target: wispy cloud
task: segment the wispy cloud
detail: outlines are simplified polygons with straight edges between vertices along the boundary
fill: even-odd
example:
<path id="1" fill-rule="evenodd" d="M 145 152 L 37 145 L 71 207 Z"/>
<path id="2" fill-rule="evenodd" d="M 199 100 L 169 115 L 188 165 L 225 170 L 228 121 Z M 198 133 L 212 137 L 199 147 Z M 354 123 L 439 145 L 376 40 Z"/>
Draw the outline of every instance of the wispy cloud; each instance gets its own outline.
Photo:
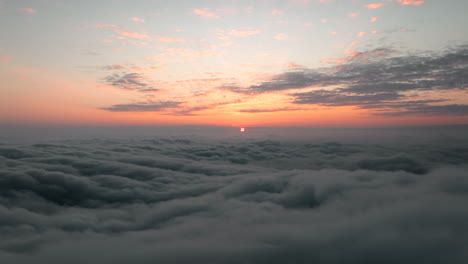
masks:
<path id="1" fill-rule="evenodd" d="M 163 42 L 185 42 L 186 40 L 184 38 L 180 38 L 166 37 L 160 37 L 159 36 L 158 41 Z"/>
<path id="2" fill-rule="evenodd" d="M 136 17 L 134 17 L 133 16 L 132 21 L 137 22 L 141 22 L 141 23 L 145 22 L 145 19 L 140 18 Z"/>
<path id="3" fill-rule="evenodd" d="M 283 13 L 283 11 L 278 9 L 273 9 L 275 10 L 272 10 L 271 14 L 274 15 L 282 15 Z"/>
<path id="4" fill-rule="evenodd" d="M 205 51 L 201 51 L 185 49 L 172 48 L 168 48 L 167 51 L 169 55 L 176 55 L 190 57 L 202 57 L 213 56 L 214 54 L 213 52 Z"/>
<path id="5" fill-rule="evenodd" d="M 263 31 L 259 30 L 238 30 L 234 29 L 229 32 L 229 35 L 234 36 L 241 37 L 245 37 L 259 34 Z"/>
<path id="6" fill-rule="evenodd" d="M 383 3 L 372 3 L 364 6 L 367 7 L 369 9 L 377 9 L 383 6 L 385 4 Z"/>
<path id="7" fill-rule="evenodd" d="M 281 33 L 280 33 L 276 35 L 275 34 L 274 39 L 279 40 L 285 40 L 289 38 L 287 34 Z"/>
<path id="8" fill-rule="evenodd" d="M 377 17 L 372 17 L 370 21 L 373 23 L 377 21 L 378 21 L 379 18 Z"/>
<path id="9" fill-rule="evenodd" d="M 283 108 L 273 108 L 263 109 L 259 108 L 249 109 L 244 109 L 238 110 L 238 112 L 245 113 L 263 113 L 278 112 L 287 111 L 291 111 L 306 110 L 303 108 L 285 107 Z"/>
<path id="10" fill-rule="evenodd" d="M 206 9 L 194 9 L 192 12 L 193 14 L 198 15 L 202 17 L 209 18 L 216 18 L 216 19 L 220 18 L 216 13 L 212 12 L 211 12 L 209 8 L 204 8 Z"/>
<path id="11" fill-rule="evenodd" d="M 398 4 L 401 5 L 408 5 L 417 6 L 421 5 L 425 3 L 425 0 L 397 0 Z"/>
<path id="12" fill-rule="evenodd" d="M 12 57 L 10 56 L 0 56 L 0 62 L 7 63 L 9 63 L 12 59 Z"/>
<path id="13" fill-rule="evenodd" d="M 110 111 L 117 112 L 157 112 L 162 111 L 168 108 L 174 108 L 179 106 L 181 102 L 169 101 L 162 101 L 158 102 L 144 102 L 125 104 L 118 104 L 107 107 L 102 108 L 100 109 Z"/>
<path id="14" fill-rule="evenodd" d="M 383 48 L 360 52 L 349 51 L 350 56 L 339 59 L 329 59 L 337 63 L 341 63 L 341 66 L 313 70 L 305 68 L 300 68 L 277 75 L 262 83 L 244 88 L 233 86 L 223 88 L 236 92 L 250 94 L 286 91 L 293 89 L 297 89 L 317 87 L 325 88 L 340 87 L 332 89 L 322 89 L 314 91 L 298 92 L 292 94 L 295 98 L 293 102 L 299 104 L 315 104 L 329 106 L 339 106 L 350 105 L 362 108 L 373 109 L 378 113 L 407 114 L 425 113 L 429 115 L 451 111 L 453 115 L 466 115 L 467 105 L 447 104 L 449 99 L 419 100 L 419 92 L 456 90 L 457 91 L 468 89 L 468 82 L 465 75 L 468 70 L 468 45 L 463 45 L 438 54 L 410 55 L 401 55 L 392 49 Z M 404 102 L 413 102 L 415 106 L 411 106 Z M 432 105 L 435 103 L 443 103 L 443 105 Z"/>
<path id="15" fill-rule="evenodd" d="M 102 69 L 109 70 L 114 70 L 125 69 L 125 66 L 123 65 L 115 64 L 113 65 L 107 65 L 102 67 Z"/>
<path id="16" fill-rule="evenodd" d="M 20 8 L 19 10 L 25 13 L 33 14 L 37 13 L 37 10 L 36 10 L 32 8 Z"/>
<path id="17" fill-rule="evenodd" d="M 301 68 L 305 66 L 298 64 L 290 62 L 290 63 L 287 64 L 287 67 L 290 68 Z"/>
<path id="18" fill-rule="evenodd" d="M 123 36 L 132 38 L 143 39 L 150 39 L 150 36 L 146 34 L 142 33 L 135 32 L 131 32 L 118 30 L 115 30 L 113 31 Z"/>
<path id="19" fill-rule="evenodd" d="M 95 27 L 98 28 L 105 28 L 110 27 L 114 28 L 117 26 L 114 24 L 96 24 Z"/>
<path id="20" fill-rule="evenodd" d="M 140 73 L 132 72 L 130 73 L 114 73 L 104 78 L 104 81 L 108 84 L 112 86 L 120 89 L 133 91 L 144 92 L 154 92 L 159 90 L 149 85 L 146 80 L 145 76 Z M 139 68 L 142 69 L 144 68 Z"/>
<path id="21" fill-rule="evenodd" d="M 159 66 L 154 66 L 152 67 L 131 67 L 131 70 L 139 72 L 147 72 L 160 71 L 165 69 L 165 67 Z"/>

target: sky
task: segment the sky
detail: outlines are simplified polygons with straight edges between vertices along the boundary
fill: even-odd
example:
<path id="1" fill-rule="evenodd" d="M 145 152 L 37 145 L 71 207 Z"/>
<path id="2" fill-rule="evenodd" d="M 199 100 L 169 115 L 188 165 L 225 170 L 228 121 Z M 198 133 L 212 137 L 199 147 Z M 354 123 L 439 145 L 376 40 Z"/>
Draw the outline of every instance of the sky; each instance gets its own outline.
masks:
<path id="1" fill-rule="evenodd" d="M 170 1 L 144 0 L 67 1 L 61 0 L 0 0 L 0 124 L 132 125 L 203 125 L 256 127 L 261 126 L 314 126 L 337 127 L 468 124 L 468 37 L 466 33 L 468 2 L 464 0 L 285 0 L 281 1 L 213 0 Z"/>

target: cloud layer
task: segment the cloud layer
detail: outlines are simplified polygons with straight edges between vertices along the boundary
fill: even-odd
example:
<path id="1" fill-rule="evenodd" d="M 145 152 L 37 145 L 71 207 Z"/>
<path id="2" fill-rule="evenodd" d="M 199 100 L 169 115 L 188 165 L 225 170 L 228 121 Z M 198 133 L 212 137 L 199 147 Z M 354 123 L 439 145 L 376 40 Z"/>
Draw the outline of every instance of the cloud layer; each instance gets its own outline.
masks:
<path id="1" fill-rule="evenodd" d="M 450 99 L 442 98 L 438 95 L 438 99 L 427 100 L 422 98 L 421 93 L 435 91 L 462 91 L 468 88 L 467 76 L 468 68 L 468 46 L 461 45 L 437 54 L 432 53 L 412 55 L 400 55 L 394 49 L 382 48 L 361 52 L 350 52 L 349 56 L 339 59 L 334 58 L 327 60 L 339 64 L 335 66 L 318 69 L 300 68 L 277 75 L 270 79 L 259 84 L 246 87 L 240 87 L 233 85 L 222 87 L 225 89 L 240 93 L 253 94 L 272 92 L 287 92 L 294 97 L 292 103 L 301 104 L 312 104 L 328 106 L 337 106 L 350 105 L 365 109 L 374 109 L 376 114 L 395 115 L 407 115 L 411 114 L 430 115 L 468 115 L 467 105 L 449 103 Z M 309 89 L 316 88 L 311 91 L 297 92 L 298 89 Z M 295 88 L 296 92 L 289 92 Z M 433 103 L 444 103 L 438 105 Z"/>
<path id="2" fill-rule="evenodd" d="M 66 141 L 25 145 L 0 144 L 0 263 L 274 263 L 464 263 L 468 255 L 468 212 L 466 208 L 468 189 L 467 167 L 468 145 L 467 140 L 436 138 L 426 144 L 365 144 L 311 141 L 235 140 L 211 143 L 171 138 L 150 138 L 127 140 L 103 139 Z"/>

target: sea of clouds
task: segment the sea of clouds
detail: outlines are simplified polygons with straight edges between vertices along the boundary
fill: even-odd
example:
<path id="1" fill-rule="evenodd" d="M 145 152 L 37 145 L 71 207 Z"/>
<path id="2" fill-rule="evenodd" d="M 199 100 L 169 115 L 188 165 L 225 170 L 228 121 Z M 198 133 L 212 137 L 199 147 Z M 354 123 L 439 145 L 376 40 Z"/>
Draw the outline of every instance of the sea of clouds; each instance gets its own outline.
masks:
<path id="1" fill-rule="evenodd" d="M 208 137 L 156 135 L 94 137 L 26 140 L 2 140 L 0 146 L 0 263 L 235 263 L 444 263 L 459 264 L 468 262 L 468 138 L 467 127 L 415 129 L 400 133 L 384 129 L 372 130 L 349 130 L 306 137 L 312 130 L 288 133 L 295 136 L 276 136 L 274 131 L 270 133 L 257 132 L 256 136 L 236 136 L 212 139 Z"/>

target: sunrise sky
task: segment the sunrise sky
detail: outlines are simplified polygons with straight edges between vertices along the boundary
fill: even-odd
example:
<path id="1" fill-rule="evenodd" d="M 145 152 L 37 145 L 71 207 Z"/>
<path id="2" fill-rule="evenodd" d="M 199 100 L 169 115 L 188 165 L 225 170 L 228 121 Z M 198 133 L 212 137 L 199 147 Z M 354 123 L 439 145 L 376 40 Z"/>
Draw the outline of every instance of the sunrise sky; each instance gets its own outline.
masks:
<path id="1" fill-rule="evenodd" d="M 450 124 L 468 124 L 468 37 L 466 33 L 468 0 L 284 0 L 280 1 L 266 0 L 251 1 L 243 0 L 180 1 L 136 0 L 76 1 L 54 0 L 0 0 L 0 123 L 5 124 L 148 125 L 292 126 L 384 126 Z"/>

